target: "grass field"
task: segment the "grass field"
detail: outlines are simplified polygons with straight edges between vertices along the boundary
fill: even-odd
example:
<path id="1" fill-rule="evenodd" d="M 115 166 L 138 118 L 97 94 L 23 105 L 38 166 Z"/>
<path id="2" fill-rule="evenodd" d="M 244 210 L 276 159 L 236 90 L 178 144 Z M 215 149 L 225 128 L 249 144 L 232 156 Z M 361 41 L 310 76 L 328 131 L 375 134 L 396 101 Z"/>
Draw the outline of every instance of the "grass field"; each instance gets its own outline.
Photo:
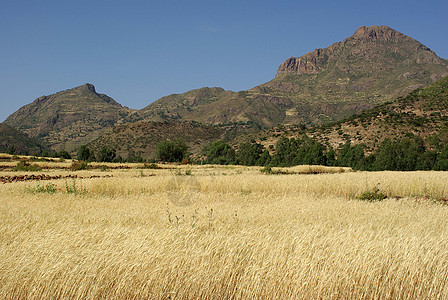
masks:
<path id="1" fill-rule="evenodd" d="M 174 166 L 163 169 L 137 169 L 135 164 L 130 169 L 68 171 L 59 169 L 42 170 L 39 174 L 76 174 L 80 178 L 8 183 L 0 184 L 0 299 L 111 299 L 199 299 L 292 299 L 448 299 L 448 207 L 445 200 L 448 195 L 448 172 L 354 172 L 335 170 L 334 174 L 313 174 L 267 175 L 260 172 L 261 168 L 197 166 Z M 358 200 L 366 192 L 381 193 L 389 197 L 381 201 Z M 25 173 L 2 170 L 0 177 Z M 93 175 L 113 177 L 86 178 Z M 299 172 L 302 166 L 289 172 Z"/>

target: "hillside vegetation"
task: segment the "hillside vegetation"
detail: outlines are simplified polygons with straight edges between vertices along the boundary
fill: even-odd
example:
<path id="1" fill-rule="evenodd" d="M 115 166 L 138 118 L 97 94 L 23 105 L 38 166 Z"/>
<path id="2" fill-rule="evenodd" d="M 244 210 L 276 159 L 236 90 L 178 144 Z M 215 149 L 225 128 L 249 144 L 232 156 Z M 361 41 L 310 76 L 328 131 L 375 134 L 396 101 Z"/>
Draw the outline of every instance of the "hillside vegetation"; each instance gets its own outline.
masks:
<path id="1" fill-rule="evenodd" d="M 50 151 L 49 147 L 42 144 L 39 140 L 31 138 L 27 135 L 21 132 L 14 128 L 3 123 L 0 123 L 0 153 L 4 153 L 8 152 L 12 154 L 20 154 L 24 155 L 36 153 L 40 153 L 44 151 Z"/>
<path id="2" fill-rule="evenodd" d="M 85 85 L 64 91 L 48 96 L 43 96 L 38 98 L 33 102 L 21 108 L 6 119 L 5 123 L 27 134 L 31 137 L 39 138 L 45 143 L 49 145 L 56 150 L 64 149 L 70 151 L 76 149 L 81 145 L 91 141 L 99 136 L 107 130 L 130 115 L 133 110 L 123 107 L 114 100 L 106 95 L 97 93 L 94 86 L 90 84 Z"/>

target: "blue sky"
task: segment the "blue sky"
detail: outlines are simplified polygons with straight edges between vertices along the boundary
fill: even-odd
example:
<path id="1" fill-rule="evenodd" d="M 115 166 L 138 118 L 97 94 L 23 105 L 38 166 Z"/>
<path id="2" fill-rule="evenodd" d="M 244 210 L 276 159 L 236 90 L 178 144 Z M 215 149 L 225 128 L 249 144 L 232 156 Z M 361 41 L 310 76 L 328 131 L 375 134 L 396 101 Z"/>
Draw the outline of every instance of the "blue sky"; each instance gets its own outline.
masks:
<path id="1" fill-rule="evenodd" d="M 248 89 L 272 79 L 275 75 L 278 65 L 290 56 L 300 56 L 316 48 L 324 48 L 353 34 L 356 29 L 363 25 L 387 25 L 425 44 L 443 58 L 448 59 L 448 1 L 306 1 L 262 0 L 254 1 L 238 0 L 178 1 L 170 0 L 158 1 L 70 0 L 38 1 L 0 0 L 0 122 L 19 108 L 40 96 L 75 87 L 88 82 L 95 85 L 98 92 L 107 94 L 123 105 L 133 108 L 142 108 L 161 97 L 174 93 L 180 93 L 205 86 L 218 86 L 235 91 Z"/>

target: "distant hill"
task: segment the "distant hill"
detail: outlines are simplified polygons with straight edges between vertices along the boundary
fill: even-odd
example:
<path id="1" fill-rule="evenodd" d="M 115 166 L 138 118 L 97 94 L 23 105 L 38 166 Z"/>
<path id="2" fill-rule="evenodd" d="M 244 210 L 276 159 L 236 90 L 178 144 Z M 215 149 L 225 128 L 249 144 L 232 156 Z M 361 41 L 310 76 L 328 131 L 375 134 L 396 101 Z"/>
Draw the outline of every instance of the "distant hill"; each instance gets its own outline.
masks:
<path id="1" fill-rule="evenodd" d="M 236 92 L 225 91 L 220 88 L 205 88 L 162 98 L 138 112 L 144 120 L 193 120 L 209 124 L 222 124 L 240 122 L 251 123 L 266 128 L 281 124 L 293 124 L 297 123 L 318 124 L 338 120 L 374 106 L 407 94 L 413 90 L 427 85 L 438 79 L 448 75 L 448 61 L 437 56 L 432 50 L 415 40 L 387 26 L 362 26 L 350 37 L 323 49 L 317 49 L 300 57 L 291 57 L 279 66 L 276 77 L 271 81 L 246 91 Z"/>
<path id="2" fill-rule="evenodd" d="M 126 107 L 123 107 L 113 99 L 104 94 L 100 94 L 95 91 L 95 87 L 91 84 L 85 84 L 85 85 L 64 91 L 48 96 L 43 96 L 38 98 L 33 102 L 21 108 L 6 119 L 4 123 L 16 128 L 32 137 L 38 137 L 55 149 L 59 150 L 64 148 L 68 151 L 75 149 L 81 145 L 89 142 L 98 137 L 109 128 L 121 122 L 125 122 L 126 118 L 134 112 Z"/>
<path id="3" fill-rule="evenodd" d="M 13 149 L 14 154 L 31 155 L 47 150 L 48 151 L 51 149 L 47 146 L 43 145 L 41 142 L 34 138 L 31 138 L 27 135 L 23 133 L 4 123 L 0 123 L 0 152 L 5 153 Z"/>
<path id="4" fill-rule="evenodd" d="M 440 148 L 448 143 L 448 76 L 437 81 L 425 88 L 415 90 L 408 95 L 391 102 L 379 105 L 341 121 L 324 125 L 319 128 L 301 129 L 296 126 L 283 126 L 270 129 L 256 137 L 267 145 L 274 144 L 280 136 L 295 137 L 306 135 L 313 137 L 326 146 L 336 149 L 349 140 L 352 145 L 365 144 L 368 152 L 377 148 L 384 139 L 399 140 L 407 137 L 418 136 L 422 137 L 428 147 Z"/>
<path id="5" fill-rule="evenodd" d="M 249 126 L 214 126 L 206 125 L 196 122 L 172 122 L 168 123 L 162 122 L 136 122 L 134 123 L 119 125 L 108 131 L 99 138 L 88 144 L 89 148 L 97 152 L 104 146 L 110 147 L 116 149 L 118 155 L 126 159 L 130 152 L 140 153 L 143 158 L 155 158 L 155 150 L 157 144 L 164 140 L 176 141 L 178 139 L 182 139 L 188 146 L 191 153 L 199 153 L 203 146 L 220 139 L 226 141 L 232 140 L 236 137 L 255 130 Z"/>

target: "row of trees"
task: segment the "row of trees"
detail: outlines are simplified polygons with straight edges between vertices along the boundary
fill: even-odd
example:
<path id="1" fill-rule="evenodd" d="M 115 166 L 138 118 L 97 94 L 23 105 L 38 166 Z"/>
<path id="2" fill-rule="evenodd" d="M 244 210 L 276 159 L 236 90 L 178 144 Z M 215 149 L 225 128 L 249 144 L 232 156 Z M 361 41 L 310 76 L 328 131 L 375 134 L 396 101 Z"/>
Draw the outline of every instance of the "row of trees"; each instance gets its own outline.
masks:
<path id="1" fill-rule="evenodd" d="M 96 153 L 85 145 L 83 145 L 78 149 L 76 158 L 81 161 L 92 162 L 92 161 L 105 162 L 143 162 L 145 161 L 140 152 L 136 152 L 132 150 L 128 150 L 128 156 L 124 158 L 117 154 L 116 149 L 106 146 L 104 146 L 98 151 Z M 170 141 L 165 140 L 156 145 L 156 160 L 167 162 L 180 162 L 188 158 L 188 147 L 182 140 Z"/>
<path id="2" fill-rule="evenodd" d="M 227 144 L 221 141 L 212 143 L 204 149 L 203 154 L 207 157 L 205 162 L 215 164 L 232 164 L 287 167 L 297 165 L 304 165 L 348 166 L 355 169 L 376 171 L 387 170 L 407 171 L 420 170 L 448 170 L 448 144 L 435 149 L 427 149 L 422 138 L 414 136 L 394 141 L 387 139 L 382 142 L 376 151 L 365 156 L 365 144 L 352 145 L 348 142 L 338 149 L 328 149 L 323 145 L 312 139 L 306 137 L 302 139 L 289 139 L 282 136 L 275 146 L 270 148 L 270 152 L 260 144 L 253 141 L 240 144 L 236 152 Z"/>
<path id="3" fill-rule="evenodd" d="M 410 136 L 399 140 L 384 140 L 373 153 L 365 156 L 365 146 L 361 144 L 352 145 L 348 142 L 338 149 L 328 149 L 320 143 L 308 137 L 300 139 L 281 137 L 278 142 L 267 149 L 261 144 L 254 141 L 241 143 L 235 148 L 222 141 L 215 141 L 203 148 L 201 153 L 205 163 L 226 165 L 233 164 L 252 166 L 268 166 L 287 167 L 297 165 L 304 165 L 348 166 L 355 169 L 376 171 L 385 170 L 399 170 L 403 171 L 422 170 L 448 170 L 448 146 L 443 143 L 435 143 L 438 145 L 428 150 L 422 138 L 415 136 Z M 105 146 L 95 153 L 84 145 L 79 148 L 76 159 L 84 161 L 115 162 L 144 162 L 141 154 L 130 150 L 126 159 L 118 155 L 115 149 Z M 188 162 L 188 146 L 181 140 L 176 141 L 162 141 L 156 145 L 156 155 L 155 160 L 169 162 Z M 70 158 L 69 154 L 65 151 L 60 151 L 57 157 Z"/>

